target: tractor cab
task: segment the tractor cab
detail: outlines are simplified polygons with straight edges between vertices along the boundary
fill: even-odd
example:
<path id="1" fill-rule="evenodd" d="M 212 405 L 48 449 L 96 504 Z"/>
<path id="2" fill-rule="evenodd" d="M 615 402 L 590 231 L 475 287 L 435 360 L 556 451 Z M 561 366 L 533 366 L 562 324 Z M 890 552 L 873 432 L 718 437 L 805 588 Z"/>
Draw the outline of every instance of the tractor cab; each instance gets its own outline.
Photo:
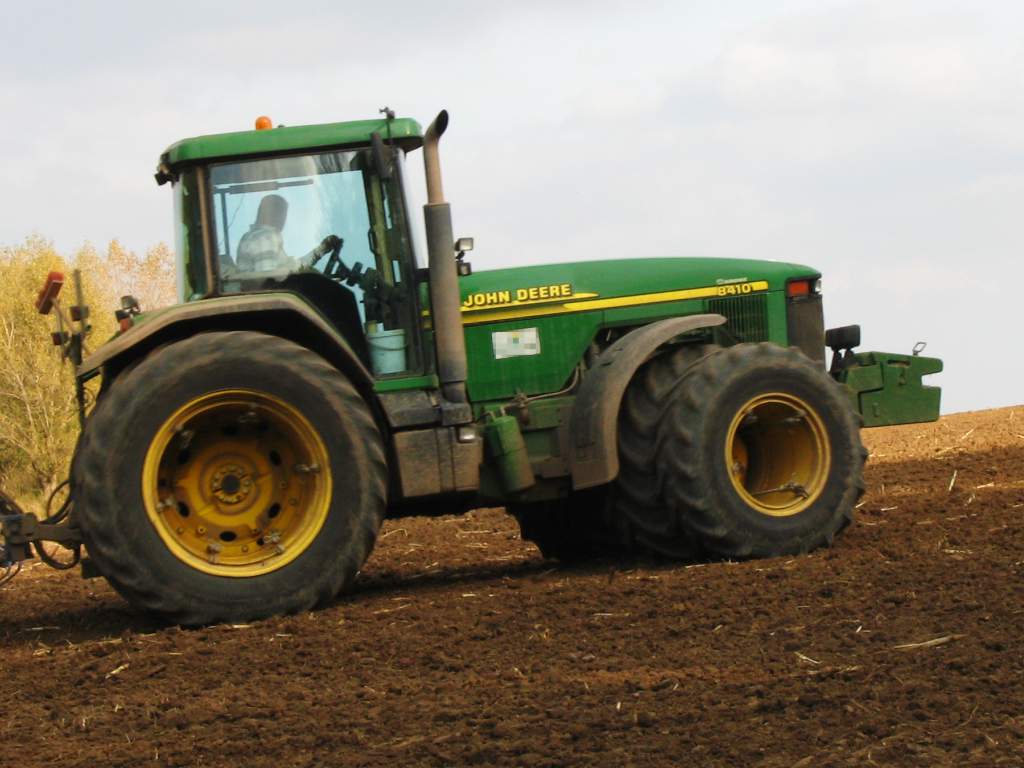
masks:
<path id="1" fill-rule="evenodd" d="M 156 180 L 171 183 L 174 191 L 179 301 L 283 291 L 300 294 L 332 325 L 377 377 L 399 376 L 422 370 L 423 356 L 415 323 L 421 312 L 415 282 L 416 256 L 410 231 L 410 214 L 404 182 L 404 154 L 422 145 L 420 126 L 411 120 L 393 119 L 318 126 L 268 128 L 239 133 L 188 139 L 172 146 L 162 157 Z"/>

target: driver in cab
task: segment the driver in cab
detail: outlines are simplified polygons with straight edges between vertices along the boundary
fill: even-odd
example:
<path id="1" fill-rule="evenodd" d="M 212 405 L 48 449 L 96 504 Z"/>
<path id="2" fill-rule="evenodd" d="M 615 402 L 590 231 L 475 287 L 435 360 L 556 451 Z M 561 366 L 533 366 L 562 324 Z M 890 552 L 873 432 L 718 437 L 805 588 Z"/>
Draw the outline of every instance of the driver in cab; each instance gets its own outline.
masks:
<path id="1" fill-rule="evenodd" d="M 341 239 L 335 235 L 329 235 L 313 250 L 298 260 L 288 256 L 284 249 L 282 230 L 287 220 L 288 202 L 278 194 L 268 194 L 260 201 L 255 222 L 239 241 L 236 260 L 238 270 L 246 272 L 291 271 L 312 266 L 315 262 L 341 244 Z"/>

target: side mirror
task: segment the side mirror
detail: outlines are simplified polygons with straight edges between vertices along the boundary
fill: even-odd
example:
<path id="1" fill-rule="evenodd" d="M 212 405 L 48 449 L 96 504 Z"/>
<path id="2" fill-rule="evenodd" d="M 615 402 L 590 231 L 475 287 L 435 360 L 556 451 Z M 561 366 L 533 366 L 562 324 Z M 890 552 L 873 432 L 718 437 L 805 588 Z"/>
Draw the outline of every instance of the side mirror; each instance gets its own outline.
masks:
<path id="1" fill-rule="evenodd" d="M 456 259 L 457 263 L 457 271 L 459 276 L 467 276 L 472 274 L 472 268 L 469 262 L 464 261 L 465 253 L 474 249 L 474 240 L 470 237 L 461 237 L 454 243 L 454 250 L 457 251 Z"/>

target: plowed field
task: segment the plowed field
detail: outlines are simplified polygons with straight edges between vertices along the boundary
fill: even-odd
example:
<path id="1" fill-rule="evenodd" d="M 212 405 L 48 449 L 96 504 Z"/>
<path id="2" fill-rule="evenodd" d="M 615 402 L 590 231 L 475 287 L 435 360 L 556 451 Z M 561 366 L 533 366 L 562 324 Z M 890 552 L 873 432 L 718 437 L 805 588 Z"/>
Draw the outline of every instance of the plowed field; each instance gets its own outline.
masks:
<path id="1" fill-rule="evenodd" d="M 864 432 L 872 456 L 858 521 L 830 549 L 799 558 L 684 566 L 653 563 L 604 563 L 573 569 L 544 561 L 501 510 L 481 510 L 463 518 L 389 521 L 354 593 L 315 613 L 246 625 L 191 630 L 167 629 L 134 612 L 103 582 L 33 566 L 0 592 L 0 763 L 15 766 L 315 766 L 567 765 L 890 766 L 1024 765 L 1024 406 L 948 417 L 938 423 Z"/>

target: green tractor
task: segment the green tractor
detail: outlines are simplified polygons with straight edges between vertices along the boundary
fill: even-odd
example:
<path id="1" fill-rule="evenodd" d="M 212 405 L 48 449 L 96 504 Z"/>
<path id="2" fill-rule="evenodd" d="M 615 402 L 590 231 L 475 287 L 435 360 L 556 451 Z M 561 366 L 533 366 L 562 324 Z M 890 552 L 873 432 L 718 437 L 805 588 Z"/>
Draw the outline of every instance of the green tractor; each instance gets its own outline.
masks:
<path id="1" fill-rule="evenodd" d="M 747 558 L 802 553 L 827 544 L 849 523 L 863 487 L 859 428 L 937 419 L 940 391 L 921 382 L 943 364 L 918 354 L 858 353 L 859 327 L 824 330 L 820 274 L 809 267 L 769 261 L 695 258 L 619 259 L 473 272 L 465 257 L 472 240 L 454 238 L 437 149 L 449 117 L 442 111 L 427 130 L 388 111 L 379 120 L 274 128 L 262 117 L 255 130 L 185 139 L 162 154 L 155 179 L 173 191 L 180 305 L 144 313 L 128 298 L 117 312 L 122 331 L 90 354 L 81 354 L 88 313 L 80 301 L 66 313 L 55 298 L 61 280 L 53 275 L 39 298 L 41 312 L 57 306 L 61 324 L 55 339 L 75 361 L 81 403 L 86 382 L 99 376 L 95 407 L 87 414 L 72 464 L 70 503 L 49 520 L 13 512 L 2 517 L 7 561 L 24 560 L 44 539 L 87 550 L 82 573 L 103 576 L 132 604 L 179 624 L 231 622 L 311 609 L 348 587 L 369 555 L 384 517 L 447 514 L 503 504 L 544 555 L 564 560 L 644 554 L 681 558 Z M 421 151 L 426 170 L 425 248 L 421 246 L 409 201 L 404 159 Z"/>

